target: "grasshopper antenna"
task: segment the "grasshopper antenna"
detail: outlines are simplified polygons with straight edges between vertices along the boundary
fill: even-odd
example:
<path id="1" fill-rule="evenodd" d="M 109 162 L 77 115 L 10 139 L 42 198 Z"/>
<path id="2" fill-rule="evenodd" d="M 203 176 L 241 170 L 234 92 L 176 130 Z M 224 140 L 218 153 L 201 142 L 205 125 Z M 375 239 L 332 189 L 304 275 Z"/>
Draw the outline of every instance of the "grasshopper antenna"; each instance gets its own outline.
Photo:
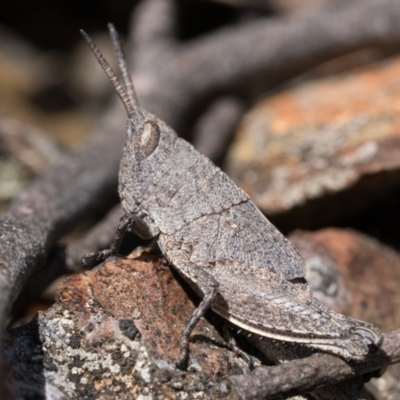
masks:
<path id="1" fill-rule="evenodd" d="M 129 117 L 133 116 L 135 113 L 135 109 L 134 104 L 136 107 L 138 102 L 132 103 L 130 97 L 124 87 L 122 86 L 114 72 L 96 45 L 90 37 L 84 30 L 80 30 L 80 32 L 90 47 L 101 67 L 104 71 L 113 85 L 118 94 L 122 101 Z M 133 84 L 132 87 L 133 90 Z"/>
<path id="2" fill-rule="evenodd" d="M 122 47 L 120 38 L 118 33 L 115 28 L 114 24 L 110 23 L 109 22 L 108 27 L 110 35 L 117 58 L 120 71 L 121 71 L 124 85 L 127 93 L 132 104 L 135 108 L 138 107 L 138 101 L 132 80 L 132 79 L 127 66 L 126 57 Z"/>

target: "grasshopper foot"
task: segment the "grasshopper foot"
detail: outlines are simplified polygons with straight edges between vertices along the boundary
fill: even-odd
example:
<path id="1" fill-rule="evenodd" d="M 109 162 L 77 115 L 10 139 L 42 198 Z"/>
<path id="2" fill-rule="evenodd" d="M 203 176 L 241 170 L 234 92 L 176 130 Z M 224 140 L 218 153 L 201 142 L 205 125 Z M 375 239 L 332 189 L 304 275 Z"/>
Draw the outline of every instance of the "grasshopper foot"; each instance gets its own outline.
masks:
<path id="1" fill-rule="evenodd" d="M 226 324 L 224 324 L 223 329 L 223 334 L 225 343 L 224 343 L 227 348 L 235 353 L 238 357 L 242 359 L 246 362 L 249 369 L 251 371 L 255 368 L 254 364 L 250 356 L 242 350 L 238 346 L 234 337 Z"/>
<path id="2" fill-rule="evenodd" d="M 187 369 L 189 356 L 189 347 L 188 345 L 185 349 L 181 348 L 180 355 L 175 365 L 176 367 L 177 368 L 184 371 Z"/>
<path id="3" fill-rule="evenodd" d="M 85 254 L 83 258 L 82 257 L 81 262 L 83 265 L 87 265 L 89 260 L 92 259 L 96 261 L 101 262 L 108 258 L 110 256 L 114 254 L 114 252 L 110 249 L 106 249 L 97 252 L 93 252 Z"/>

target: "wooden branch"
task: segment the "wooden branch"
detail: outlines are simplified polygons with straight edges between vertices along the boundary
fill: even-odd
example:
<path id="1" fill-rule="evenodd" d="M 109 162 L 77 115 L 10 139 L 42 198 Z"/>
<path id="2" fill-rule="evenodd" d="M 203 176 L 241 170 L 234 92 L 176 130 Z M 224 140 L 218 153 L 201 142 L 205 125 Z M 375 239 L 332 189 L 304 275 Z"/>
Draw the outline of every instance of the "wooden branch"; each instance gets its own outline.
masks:
<path id="1" fill-rule="evenodd" d="M 233 86 L 237 87 L 240 82 L 247 82 L 257 76 L 266 77 L 270 81 L 297 73 L 313 65 L 343 54 L 371 46 L 380 46 L 400 42 L 400 28 L 398 21 L 400 14 L 400 3 L 395 0 L 355 0 L 333 8 L 329 7 L 312 14 L 286 19 L 260 19 L 241 26 L 233 26 L 199 39 L 181 48 L 180 53 L 172 62 L 172 69 L 180 65 L 179 72 L 184 80 L 183 85 L 189 85 L 193 93 L 203 93 Z"/>
<path id="2" fill-rule="evenodd" d="M 0 237 L 2 238 L 0 252 L 0 329 L 4 330 L 9 311 L 14 301 L 23 287 L 29 280 L 32 275 L 40 271 L 45 264 L 48 252 L 59 238 L 80 221 L 83 215 L 97 203 L 106 202 L 110 195 L 110 187 L 114 188 L 125 135 L 123 108 L 119 105 L 112 107 L 101 120 L 99 126 L 83 148 L 64 157 L 61 162 L 38 179 L 13 202 L 0 218 Z M 112 142 L 108 139 L 113 131 Z"/>
<path id="3" fill-rule="evenodd" d="M 230 380 L 242 400 L 274 399 L 296 394 L 309 392 L 317 387 L 334 383 L 385 368 L 386 366 L 400 361 L 400 329 L 384 335 L 384 343 L 381 349 L 367 356 L 364 361 L 357 363 L 348 363 L 337 357 L 327 354 L 316 354 L 310 357 L 285 363 L 272 367 L 261 367 L 248 374 L 232 376 Z"/>
<path id="4" fill-rule="evenodd" d="M 175 36 L 177 12 L 174 1 L 166 0 L 167 1 L 152 0 L 142 2 L 138 7 L 136 14 L 132 23 L 132 39 L 134 43 L 136 56 L 139 52 L 140 57 L 136 57 L 132 54 L 135 67 L 140 68 L 141 65 L 146 66 L 150 65 L 151 61 L 146 57 L 142 57 L 146 54 L 151 54 L 157 58 L 157 52 L 173 45 L 177 45 Z"/>
<path id="5" fill-rule="evenodd" d="M 231 96 L 222 96 L 213 102 L 203 115 L 198 120 L 193 133 L 193 144 L 196 149 L 213 161 L 218 163 L 225 151 L 243 114 L 245 109 L 243 102 L 238 99 Z"/>
<path id="6" fill-rule="evenodd" d="M 311 15 L 296 16 L 291 18 L 259 19 L 243 25 L 225 28 L 187 43 L 171 47 L 171 54 L 169 58 L 163 53 L 158 63 L 151 57 L 146 56 L 149 61 L 136 71 L 139 81 L 137 91 L 141 104 L 179 131 L 187 120 L 187 116 L 197 102 L 213 94 L 236 89 L 246 91 L 266 80 L 275 84 L 322 62 L 353 51 L 373 46 L 384 46 L 400 42 L 400 27 L 397 22 L 400 17 L 400 3 L 395 0 L 355 0 L 333 8 L 322 9 Z M 141 59 L 141 55 L 135 52 L 132 56 L 133 60 Z M 149 0 L 149 3 L 165 2 L 163 0 Z M 136 20 L 142 19 L 144 15 L 138 14 Z M 159 97 L 154 97 L 154 91 L 158 91 Z M 149 12 L 157 7 L 148 7 Z"/>
<path id="7" fill-rule="evenodd" d="M 294 343 L 283 342 L 261 337 L 257 335 L 251 335 L 248 339 L 253 345 L 267 357 L 273 364 L 278 365 L 296 360 L 308 358 L 319 352 L 305 345 Z M 313 389 L 310 393 L 316 400 L 336 399 L 357 400 L 368 400 L 369 396 L 365 389 L 364 381 L 362 376 L 355 376 L 350 379 L 336 383 L 330 383 L 325 386 Z"/>

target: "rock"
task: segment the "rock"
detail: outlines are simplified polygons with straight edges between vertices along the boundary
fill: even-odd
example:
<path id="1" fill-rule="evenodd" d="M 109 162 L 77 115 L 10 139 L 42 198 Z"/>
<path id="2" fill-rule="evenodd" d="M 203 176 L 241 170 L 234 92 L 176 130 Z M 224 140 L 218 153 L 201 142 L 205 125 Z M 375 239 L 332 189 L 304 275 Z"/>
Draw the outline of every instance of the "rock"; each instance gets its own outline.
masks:
<path id="1" fill-rule="evenodd" d="M 245 118 L 228 155 L 226 169 L 228 173 L 251 197 L 254 202 L 285 232 L 298 227 L 305 229 L 320 227 L 337 220 L 360 212 L 400 185 L 400 178 L 400 58 L 396 57 L 370 66 L 312 82 L 304 83 L 279 92 L 261 101 Z"/>
<path id="2" fill-rule="evenodd" d="M 111 398 L 128 399 L 135 398 L 158 399 L 226 399 L 235 398 L 229 386 L 220 384 L 226 376 L 249 371 L 246 362 L 224 347 L 218 331 L 205 320 L 200 321 L 191 336 L 189 369 L 186 373 L 173 367 L 179 355 L 178 344 L 180 333 L 195 307 L 163 259 L 157 254 L 146 251 L 137 251 L 130 259 L 112 258 L 90 272 L 69 277 L 60 285 L 57 303 L 29 324 L 8 332 L 6 356 L 17 384 L 19 398 L 26 398 L 45 393 L 55 399 L 70 398 Z"/>

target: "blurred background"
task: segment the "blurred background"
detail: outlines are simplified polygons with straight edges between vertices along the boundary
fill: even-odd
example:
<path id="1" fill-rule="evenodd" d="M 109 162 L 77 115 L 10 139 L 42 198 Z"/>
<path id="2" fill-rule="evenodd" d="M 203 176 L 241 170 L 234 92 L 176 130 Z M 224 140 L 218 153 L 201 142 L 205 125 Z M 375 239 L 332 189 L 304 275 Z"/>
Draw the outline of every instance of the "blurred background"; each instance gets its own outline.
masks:
<path id="1" fill-rule="evenodd" d="M 308 269 L 307 278 L 316 296 L 323 302 L 337 311 L 370 321 L 386 331 L 400 327 L 400 293 L 398 286 L 400 275 L 400 61 L 400 29 L 396 28 L 400 10 L 396 3 L 385 0 L 396 11 L 374 10 L 380 1 L 334 0 L 176 0 L 174 38 L 176 47 L 183 53 L 204 39 L 212 48 L 212 38 L 220 32 L 229 32 L 239 44 L 244 28 L 263 23 L 270 31 L 272 53 L 276 51 L 276 70 L 273 56 L 267 65 L 250 65 L 246 80 L 213 87 L 176 121 L 166 110 L 162 117 L 226 172 L 242 188 L 273 223 L 292 240 L 305 259 Z M 112 21 L 127 43 L 130 37 L 132 16 L 140 6 L 139 1 L 43 1 L 3 0 L 0 4 L 0 211 L 34 179 L 55 164 L 69 151 L 81 147 L 110 102 L 113 94 L 111 86 L 79 33 L 82 28 L 91 35 L 111 64 L 115 64 L 106 24 Z M 14 319 L 14 327 L 30 320 L 37 311 L 46 309 L 54 302 L 56 286 L 54 282 L 45 293 L 20 307 Z M 141 74 L 140 65 L 154 56 L 150 47 L 147 60 L 142 48 L 134 78 L 139 94 L 148 91 L 164 72 L 164 61 L 153 63 L 150 75 Z M 59 243 L 63 246 L 77 239 L 106 213 L 100 208 Z M 237 67 L 235 60 L 218 59 L 219 54 L 210 52 L 212 61 L 226 68 L 227 76 Z M 143 103 L 158 115 L 163 111 L 156 98 L 150 101 L 144 96 Z M 250 57 L 260 49 L 255 35 L 253 45 L 243 48 L 243 58 Z M 298 26 L 308 32 L 303 42 L 292 45 Z M 328 34 L 322 38 L 313 33 L 313 26 L 327 26 Z M 340 15 L 353 16 L 357 23 L 340 26 Z M 391 389 L 396 397 L 399 371 L 395 372 Z M 280 64 L 281 49 L 286 49 L 289 61 Z M 388 390 L 384 395 L 371 386 L 377 398 L 388 398 Z M 196 63 L 196 54 L 190 54 L 189 63 Z M 208 85 L 207 72 L 199 77 Z M 365 12 L 367 17 L 356 19 Z"/>
<path id="2" fill-rule="evenodd" d="M 112 89 L 100 70 L 79 33 L 79 29 L 85 29 L 97 42 L 105 54 L 113 61 L 106 25 L 112 21 L 123 36 L 127 34 L 131 16 L 138 2 L 133 0 L 113 2 L 105 0 L 100 2 L 88 1 L 77 3 L 65 1 L 54 2 L 40 1 L 34 3 L 27 1 L 5 1 L 0 4 L 0 18 L 1 82 L 0 113 L 38 126 L 46 130 L 64 145 L 73 146 L 87 133 Z M 179 12 L 179 22 L 177 34 L 181 40 L 189 39 L 231 23 L 249 13 L 255 16 L 273 12 L 266 2 L 234 2 L 191 0 L 177 1 Z M 246 13 L 242 13 L 241 5 L 246 7 Z"/>

